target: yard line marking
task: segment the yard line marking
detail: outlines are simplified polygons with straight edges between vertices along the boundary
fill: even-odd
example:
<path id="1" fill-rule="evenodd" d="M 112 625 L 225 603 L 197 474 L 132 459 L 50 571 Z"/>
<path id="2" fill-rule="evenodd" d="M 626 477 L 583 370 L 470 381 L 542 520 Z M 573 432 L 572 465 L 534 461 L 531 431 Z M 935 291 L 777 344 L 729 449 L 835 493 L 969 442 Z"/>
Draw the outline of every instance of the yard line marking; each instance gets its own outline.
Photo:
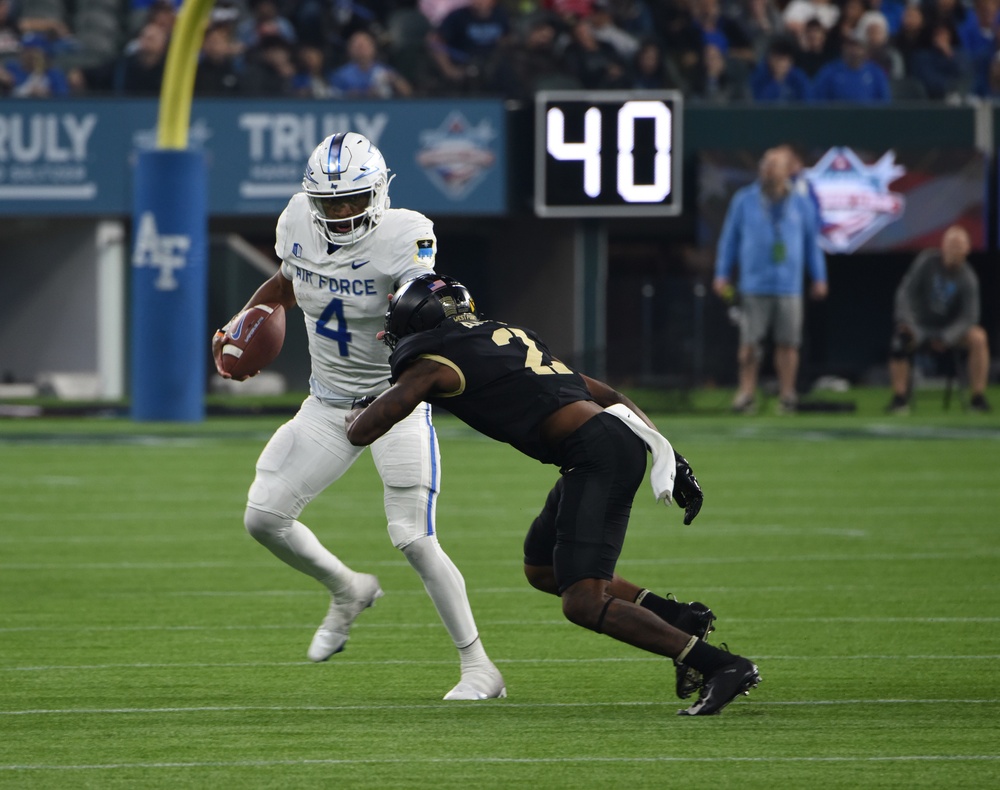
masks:
<path id="1" fill-rule="evenodd" d="M 57 771 L 204 768 L 226 767 L 231 768 L 321 765 L 394 765 L 418 763 L 436 765 L 467 764 L 518 764 L 635 763 L 793 763 L 957 762 L 983 762 L 1000 760 L 1000 755 L 914 755 L 874 756 L 731 756 L 695 757 L 660 756 L 636 757 L 585 755 L 581 756 L 538 757 L 496 757 L 492 756 L 464 757 L 337 758 L 286 760 L 207 761 L 119 763 L 63 765 L 42 764 L 0 765 L 1 771 Z"/>
<path id="2" fill-rule="evenodd" d="M 456 710 L 456 705 L 445 705 L 438 702 L 429 702 L 424 704 L 374 705 L 199 705 L 183 708 L 40 708 L 24 710 L 0 710 L 0 716 L 61 716 L 81 714 L 96 715 L 183 713 L 246 713 L 250 711 L 269 711 L 275 713 L 325 712 L 346 711 L 439 710 Z M 1000 699 L 847 699 L 843 700 L 813 700 L 767 701 L 754 700 L 747 705 L 799 706 L 816 705 L 993 705 L 1000 703 Z M 676 707 L 684 702 L 649 700 L 633 700 L 613 702 L 500 702 L 493 705 L 479 706 L 482 710 L 498 710 L 502 708 L 609 708 L 632 707 Z"/>
<path id="3" fill-rule="evenodd" d="M 146 626 L 38 626 L 0 627 L 0 633 L 48 632 L 55 631 L 65 632 L 200 631 L 287 630 L 302 630 L 315 629 L 315 623 L 303 624 L 204 625 Z M 1000 617 L 768 617 L 765 623 L 823 623 L 870 624 L 889 623 L 936 624 L 993 623 L 1000 622 Z M 480 622 L 488 626 L 524 626 L 535 627 L 566 626 L 571 625 L 567 619 L 552 620 L 485 620 Z M 365 629 L 407 629 L 444 628 L 440 622 L 408 623 L 387 623 L 367 622 L 355 627 Z M 726 617 L 726 624 L 759 624 L 763 622 L 758 618 Z"/>
<path id="4" fill-rule="evenodd" d="M 146 708 L 104 708 L 0 710 L 0 716 L 93 715 L 133 715 L 179 713 L 243 713 L 253 711 L 262 711 L 279 713 L 420 710 L 455 710 L 457 706 L 431 702 L 424 704 L 267 706 L 202 706 Z M 1000 704 L 1000 699 L 856 699 L 848 700 L 753 701 L 746 704 L 757 706 L 807 706 L 911 704 L 932 705 L 977 704 Z M 507 701 L 487 706 L 478 706 L 482 710 L 497 710 L 509 708 L 568 708 L 677 706 L 685 703 L 674 701 L 565 702 L 547 703 L 514 703 Z"/>
<path id="5" fill-rule="evenodd" d="M 132 669 L 202 669 L 237 668 L 313 667 L 314 662 L 301 661 L 270 662 L 167 662 L 111 663 L 107 664 L 0 666 L 0 672 L 90 671 Z M 900 661 L 961 661 L 1000 660 L 1000 655 L 872 655 L 826 656 L 754 655 L 754 661 L 836 661 L 877 660 Z M 495 663 L 507 665 L 620 663 L 645 663 L 664 662 L 665 658 L 657 656 L 635 656 L 630 657 L 494 659 Z M 337 659 L 335 665 L 345 667 L 359 666 L 434 665 L 453 665 L 452 660 L 413 659 L 356 660 Z"/>
<path id="6" fill-rule="evenodd" d="M 831 584 L 824 583 L 815 585 L 735 586 L 698 586 L 701 593 L 745 593 L 749 591 L 756 593 L 795 593 L 821 591 L 833 592 L 879 590 L 884 586 L 879 584 Z M 210 590 L 188 590 L 161 592 L 154 593 L 159 597 L 260 597 L 313 596 L 323 591 L 319 588 L 304 590 L 232 590 L 228 591 Z M 499 587 L 481 588 L 467 585 L 469 593 L 484 595 L 523 594 L 537 595 L 537 590 L 526 584 L 515 587 Z M 393 597 L 402 595 L 425 596 L 426 592 L 422 589 L 393 589 L 389 591 Z M 1000 588 L 998 583 L 963 584 L 962 589 L 992 590 Z M 109 593 L 107 597 L 119 597 Z"/>
<path id="7" fill-rule="evenodd" d="M 635 559 L 622 559 L 622 565 L 652 565 L 739 564 L 824 562 L 859 561 L 878 562 L 924 561 L 935 560 L 981 560 L 1000 556 L 1000 549 L 983 549 L 969 552 L 955 553 L 870 554 L 866 553 L 841 554 L 752 556 L 743 554 L 731 557 L 690 557 Z M 165 570 L 209 568 L 234 568 L 247 569 L 261 567 L 274 568 L 273 562 L 220 561 L 216 562 L 120 563 L 0 563 L 0 570 Z M 495 559 L 466 558 L 462 562 L 467 565 L 496 564 Z M 405 566 L 405 561 L 376 561 L 369 564 L 383 566 Z"/>

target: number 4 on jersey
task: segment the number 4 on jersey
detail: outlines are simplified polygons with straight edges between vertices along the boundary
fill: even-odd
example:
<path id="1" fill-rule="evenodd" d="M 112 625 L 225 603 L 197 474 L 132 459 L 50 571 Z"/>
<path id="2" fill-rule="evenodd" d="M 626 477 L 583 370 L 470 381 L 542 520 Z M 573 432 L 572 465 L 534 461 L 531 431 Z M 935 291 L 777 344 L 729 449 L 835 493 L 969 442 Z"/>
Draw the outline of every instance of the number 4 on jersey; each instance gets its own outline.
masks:
<path id="1" fill-rule="evenodd" d="M 352 341 L 352 336 L 348 329 L 344 314 L 343 299 L 335 298 L 327 306 L 316 323 L 316 332 L 322 336 L 337 342 L 340 356 L 345 357 L 349 356 L 348 344 Z M 331 326 L 331 319 L 336 319 L 336 326 Z"/>

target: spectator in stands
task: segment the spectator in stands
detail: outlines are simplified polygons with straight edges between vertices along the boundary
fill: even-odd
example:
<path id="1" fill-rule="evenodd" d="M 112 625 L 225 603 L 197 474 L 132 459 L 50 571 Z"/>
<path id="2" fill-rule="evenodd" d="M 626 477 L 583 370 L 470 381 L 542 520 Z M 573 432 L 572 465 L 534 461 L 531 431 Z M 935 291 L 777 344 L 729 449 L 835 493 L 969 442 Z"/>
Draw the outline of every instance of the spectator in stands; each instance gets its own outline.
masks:
<path id="1" fill-rule="evenodd" d="M 901 25 L 902 17 L 906 3 L 901 0 L 868 0 L 867 4 L 869 10 L 881 13 L 885 17 L 889 30 L 890 38 L 897 33 Z"/>
<path id="2" fill-rule="evenodd" d="M 50 58 L 51 45 L 46 35 L 39 33 L 26 33 L 21 39 L 21 50 L 17 57 L 0 65 L 0 93 L 15 98 L 45 98 L 66 96 L 71 92 L 66 73 L 61 69 L 51 65 Z"/>
<path id="3" fill-rule="evenodd" d="M 548 87 L 568 89 L 580 88 L 580 84 L 570 72 L 556 45 L 558 31 L 555 18 L 548 14 L 540 14 L 532 19 L 522 34 L 509 50 L 496 74 L 496 87 L 508 98 L 530 101 L 537 90 Z"/>
<path id="4" fill-rule="evenodd" d="M 129 26 L 131 31 L 135 31 L 137 41 L 138 35 L 147 24 L 155 24 L 161 26 L 165 31 L 168 37 L 171 35 L 182 0 L 133 0 Z M 130 50 L 124 54 L 131 54 Z"/>
<path id="5" fill-rule="evenodd" d="M 743 35 L 751 44 L 757 59 L 762 58 L 766 55 L 769 43 L 774 36 L 784 31 L 784 24 L 780 14 L 773 0 L 739 0 L 731 5 L 730 15 L 742 31 Z"/>
<path id="6" fill-rule="evenodd" d="M 653 17 L 656 36 L 662 40 L 668 51 L 680 65 L 680 50 L 686 46 L 681 34 L 689 25 L 691 16 L 688 4 L 684 2 L 670 1 L 672 2 L 655 2 L 650 5 L 650 10 Z"/>
<path id="7" fill-rule="evenodd" d="M 379 98 L 406 97 L 412 95 L 413 89 L 409 82 L 393 69 L 379 61 L 377 45 L 373 36 L 365 31 L 357 31 L 348 40 L 348 63 L 335 70 L 331 76 L 330 81 L 337 95 L 349 98 Z"/>
<path id="8" fill-rule="evenodd" d="M 66 10 L 64 4 L 54 5 L 49 2 L 37 3 L 21 1 L 14 6 L 17 26 L 22 36 L 33 33 L 41 34 L 47 42 L 48 56 L 53 59 L 64 53 L 76 52 L 80 46 L 67 23 Z"/>
<path id="9" fill-rule="evenodd" d="M 961 48 L 969 58 L 973 76 L 972 91 L 978 95 L 984 95 L 988 81 L 990 65 L 997 48 L 997 28 L 1000 23 L 1000 0 L 973 0 L 972 8 L 958 28 L 958 34 Z"/>
<path id="10" fill-rule="evenodd" d="M 471 0 L 469 5 L 451 12 L 431 35 L 431 56 L 445 82 L 464 91 L 480 91 L 492 77 L 492 72 L 504 46 L 509 43 L 511 29 L 510 20 L 506 11 L 497 0 Z"/>
<path id="11" fill-rule="evenodd" d="M 928 28 L 932 29 L 939 24 L 943 24 L 950 28 L 953 33 L 957 34 L 958 29 L 964 24 L 968 12 L 964 0 L 924 0 L 923 4 L 927 20 Z"/>
<path id="12" fill-rule="evenodd" d="M 450 13 L 460 8 L 468 6 L 472 0 L 419 0 L 418 5 L 419 9 L 429 21 L 433 27 L 437 28 Z"/>
<path id="13" fill-rule="evenodd" d="M 656 31 L 654 19 L 650 6 L 655 0 L 611 0 L 611 7 L 615 23 L 623 30 L 629 33 L 640 41 L 654 36 Z"/>
<path id="14" fill-rule="evenodd" d="M 833 28 L 840 16 L 840 7 L 830 0 L 792 0 L 784 8 L 782 15 L 786 30 L 797 36 L 801 41 L 806 24 L 812 19 L 816 19 L 827 32 Z"/>
<path id="15" fill-rule="evenodd" d="M 646 39 L 641 44 L 632 64 L 633 88 L 642 90 L 681 89 L 685 87 L 683 80 L 677 67 L 658 40 L 652 39 Z"/>
<path id="16" fill-rule="evenodd" d="M 543 10 L 554 14 L 566 24 L 570 25 L 579 19 L 589 17 L 592 12 L 593 0 L 541 0 L 541 6 Z"/>
<path id="17" fill-rule="evenodd" d="M 887 20 L 879 11 L 869 11 L 864 14 L 858 22 L 857 31 L 865 44 L 869 59 L 881 68 L 890 80 L 897 80 L 906 76 L 905 65 L 902 56 L 890 42 L 890 34 Z"/>
<path id="18" fill-rule="evenodd" d="M 748 65 L 757 62 L 753 43 L 742 26 L 731 17 L 722 14 L 720 0 L 690 0 L 692 7 L 692 17 L 697 28 L 701 31 L 703 44 L 716 44 L 729 58 L 739 59 Z"/>
<path id="19" fill-rule="evenodd" d="M 612 45 L 596 40 L 589 19 L 581 18 L 573 26 L 571 32 L 572 38 L 565 51 L 566 62 L 570 72 L 584 89 L 627 89 L 632 81 L 626 62 Z"/>
<path id="20" fill-rule="evenodd" d="M 617 26 L 611 12 L 611 5 L 610 0 L 593 0 L 592 9 L 589 20 L 595 38 L 613 46 L 625 62 L 632 60 L 639 48 L 639 42 L 636 37 Z"/>
<path id="21" fill-rule="evenodd" d="M 887 411 L 894 413 L 907 413 L 909 406 L 912 356 L 922 348 L 938 354 L 954 348 L 962 349 L 968 353 L 968 372 L 971 397 L 970 406 L 974 411 L 987 412 L 991 409 L 985 398 L 989 369 L 988 335 L 978 323 L 980 319 L 980 296 L 978 278 L 966 259 L 972 246 L 967 231 L 959 225 L 951 225 L 943 234 L 940 249 L 925 250 L 918 255 L 897 289 L 894 310 L 895 331 L 891 344 L 889 368 L 893 397 Z"/>
<path id="22" fill-rule="evenodd" d="M 247 50 L 258 45 L 262 39 L 271 39 L 280 38 L 290 45 L 294 45 L 297 41 L 295 29 L 291 22 L 281 14 L 278 3 L 273 0 L 250 0 L 251 16 L 238 24 L 236 34 L 241 43 Z"/>
<path id="23" fill-rule="evenodd" d="M 130 95 L 158 95 L 161 88 L 169 40 L 167 30 L 158 23 L 150 22 L 143 27 L 136 38 L 134 47 L 120 58 L 116 64 L 114 78 L 114 89 L 116 93 Z"/>
<path id="24" fill-rule="evenodd" d="M 889 102 L 891 98 L 888 79 L 882 69 L 868 58 L 865 44 L 856 33 L 844 40 L 841 58 L 830 62 L 819 71 L 813 82 L 811 96 L 815 101 L 828 101 L 866 103 L 876 103 Z"/>
<path id="25" fill-rule="evenodd" d="M 705 44 L 702 56 L 690 82 L 692 98 L 713 103 L 728 103 L 745 100 L 749 97 L 749 93 L 746 76 L 742 69 L 742 65 L 728 59 L 723 51 L 715 44 Z"/>
<path id="26" fill-rule="evenodd" d="M 247 17 L 247 13 L 243 0 L 217 0 L 209 16 L 209 27 L 225 29 L 229 40 L 229 46 L 238 57 L 242 57 L 245 48 L 237 33 L 239 26 Z"/>
<path id="27" fill-rule="evenodd" d="M 687 26 L 678 33 L 675 42 L 680 48 L 679 63 L 682 71 L 698 67 L 699 62 L 703 62 L 705 47 L 711 45 L 718 49 L 727 60 L 740 62 L 747 65 L 755 62 L 755 53 L 752 43 L 743 30 L 734 20 L 721 14 L 718 0 L 691 0 L 691 11 Z"/>
<path id="28" fill-rule="evenodd" d="M 326 59 L 321 48 L 313 45 L 300 43 L 296 51 L 297 70 L 292 82 L 292 88 L 294 95 L 304 98 L 327 99 L 334 97 L 335 93 L 326 64 Z"/>
<path id="29" fill-rule="evenodd" d="M 284 8 L 289 8 L 288 17 L 295 29 L 298 42 L 322 48 L 326 54 L 334 52 L 339 53 L 346 51 L 348 39 L 358 31 L 370 32 L 377 37 L 382 31 L 382 22 L 376 10 L 377 3 L 371 1 L 359 2 L 352 0 L 302 0 Z"/>
<path id="30" fill-rule="evenodd" d="M 294 94 L 293 81 L 296 75 L 296 69 L 293 58 L 293 47 L 284 37 L 275 35 L 261 38 L 257 44 L 246 51 L 242 82 L 244 94 L 254 96 L 289 96 Z"/>
<path id="31" fill-rule="evenodd" d="M 20 51 L 20 40 L 22 35 L 19 23 L 19 9 L 13 0 L 0 0 L 0 58 L 5 58 L 10 55 L 14 55 Z"/>
<path id="32" fill-rule="evenodd" d="M 913 54 L 929 45 L 929 35 L 926 25 L 925 16 L 920 6 L 916 4 L 909 4 L 904 8 L 898 32 L 892 39 L 893 45 L 902 56 L 907 74 L 911 73 Z"/>
<path id="33" fill-rule="evenodd" d="M 794 39 L 786 35 L 774 37 L 765 56 L 752 74 L 750 81 L 753 99 L 760 102 L 771 101 L 782 101 L 786 102 L 805 101 L 809 96 L 810 82 L 806 73 L 794 65 L 794 58 L 796 51 Z"/>
<path id="34" fill-rule="evenodd" d="M 818 19 L 811 19 L 805 25 L 801 40 L 801 45 L 796 57 L 796 63 L 806 74 L 812 80 L 820 69 L 832 60 L 826 48 L 826 40 L 827 32 Z"/>
<path id="35" fill-rule="evenodd" d="M 923 84 L 930 99 L 940 99 L 962 95 L 970 91 L 972 83 L 972 67 L 967 55 L 957 47 L 957 36 L 952 27 L 945 23 L 939 21 L 930 29 L 930 46 L 919 50 L 913 54 L 911 61 L 911 74 Z"/>
<path id="36" fill-rule="evenodd" d="M 843 42 L 856 34 L 858 22 L 866 11 L 865 0 L 843 0 L 837 22 L 827 31 L 826 46 L 828 56 L 833 59 L 842 52 Z"/>
<path id="37" fill-rule="evenodd" d="M 237 95 L 241 89 L 241 73 L 240 47 L 233 37 L 233 29 L 231 25 L 222 24 L 209 26 L 205 32 L 195 79 L 194 95 L 217 97 Z"/>
<path id="38" fill-rule="evenodd" d="M 991 60 L 988 73 L 988 79 L 982 96 L 995 102 L 1000 102 L 1000 51 Z"/>

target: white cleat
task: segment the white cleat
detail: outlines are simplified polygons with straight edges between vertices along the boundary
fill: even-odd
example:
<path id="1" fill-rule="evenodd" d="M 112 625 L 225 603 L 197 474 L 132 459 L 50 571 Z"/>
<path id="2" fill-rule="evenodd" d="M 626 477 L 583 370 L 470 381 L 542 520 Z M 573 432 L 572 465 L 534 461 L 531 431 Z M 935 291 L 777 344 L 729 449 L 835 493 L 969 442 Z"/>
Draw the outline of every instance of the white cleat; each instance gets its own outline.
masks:
<path id="1" fill-rule="evenodd" d="M 507 692 L 502 675 L 494 665 L 490 664 L 488 669 L 473 671 L 463 674 L 459 683 L 442 698 L 447 701 L 464 700 L 481 700 L 507 697 Z"/>
<path id="2" fill-rule="evenodd" d="M 363 610 L 373 605 L 376 600 L 384 595 L 377 578 L 370 574 L 358 574 L 352 583 L 351 596 L 343 595 L 332 601 L 326 617 L 314 636 L 307 652 L 308 658 L 314 662 L 323 662 L 343 650 L 346 644 L 351 626 Z"/>

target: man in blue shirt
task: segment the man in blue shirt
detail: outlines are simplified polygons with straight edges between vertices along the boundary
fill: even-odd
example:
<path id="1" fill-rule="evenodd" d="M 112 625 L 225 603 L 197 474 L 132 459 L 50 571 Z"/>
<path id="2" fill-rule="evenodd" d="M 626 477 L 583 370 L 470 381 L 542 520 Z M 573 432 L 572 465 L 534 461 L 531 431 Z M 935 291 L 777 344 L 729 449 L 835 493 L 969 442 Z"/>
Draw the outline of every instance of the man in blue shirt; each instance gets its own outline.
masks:
<path id="1" fill-rule="evenodd" d="M 797 402 L 796 385 L 801 341 L 803 312 L 802 295 L 805 270 L 809 272 L 811 297 L 822 300 L 827 294 L 827 280 L 824 254 L 819 246 L 819 217 L 809 197 L 791 187 L 793 161 L 788 145 L 767 150 L 760 163 L 758 180 L 736 192 L 729 206 L 718 245 L 713 289 L 726 300 L 733 297 L 733 271 L 738 268 L 741 299 L 739 363 L 739 386 L 732 408 L 739 413 L 753 412 L 760 362 L 762 341 L 770 334 L 776 347 L 774 361 L 779 383 L 779 411 L 794 412 Z"/>
<path id="2" fill-rule="evenodd" d="M 803 101 L 807 99 L 811 88 L 809 79 L 805 72 L 794 65 L 796 46 L 794 41 L 786 37 L 776 37 L 769 45 L 765 56 L 760 62 L 750 78 L 751 90 L 755 101 Z"/>
<path id="3" fill-rule="evenodd" d="M 854 33 L 845 38 L 842 47 L 842 57 L 826 65 L 816 74 L 812 87 L 812 99 L 819 101 L 837 101 L 867 103 L 890 102 L 891 96 L 888 79 L 884 71 L 868 58 L 864 42 Z"/>

